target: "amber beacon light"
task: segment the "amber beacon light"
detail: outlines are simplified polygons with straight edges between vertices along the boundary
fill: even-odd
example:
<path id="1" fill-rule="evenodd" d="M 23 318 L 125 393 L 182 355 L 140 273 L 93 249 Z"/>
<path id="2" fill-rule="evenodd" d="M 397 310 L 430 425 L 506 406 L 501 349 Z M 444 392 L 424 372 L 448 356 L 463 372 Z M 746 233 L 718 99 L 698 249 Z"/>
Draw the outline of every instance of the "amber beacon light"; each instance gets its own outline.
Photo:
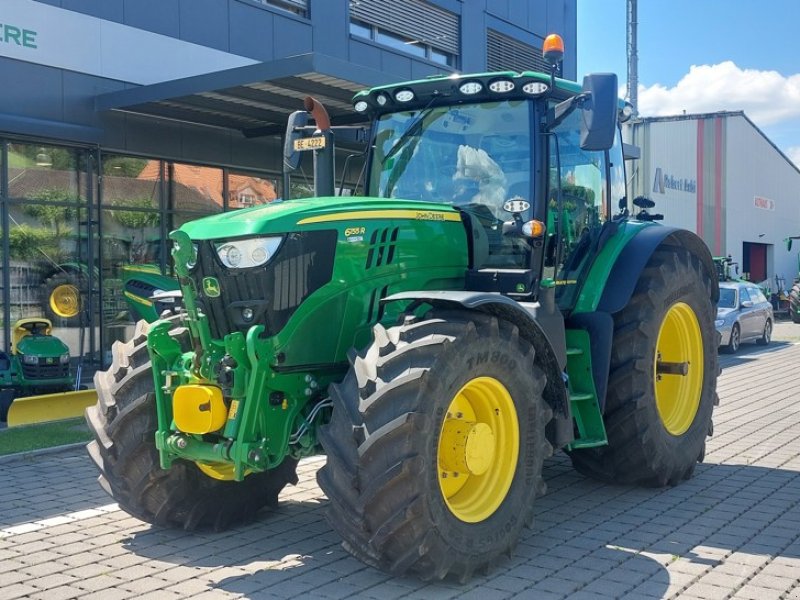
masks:
<path id="1" fill-rule="evenodd" d="M 556 34 L 550 34 L 545 38 L 542 49 L 543 57 L 548 64 L 553 65 L 557 64 L 563 57 L 564 53 L 564 42 L 560 35 Z"/>

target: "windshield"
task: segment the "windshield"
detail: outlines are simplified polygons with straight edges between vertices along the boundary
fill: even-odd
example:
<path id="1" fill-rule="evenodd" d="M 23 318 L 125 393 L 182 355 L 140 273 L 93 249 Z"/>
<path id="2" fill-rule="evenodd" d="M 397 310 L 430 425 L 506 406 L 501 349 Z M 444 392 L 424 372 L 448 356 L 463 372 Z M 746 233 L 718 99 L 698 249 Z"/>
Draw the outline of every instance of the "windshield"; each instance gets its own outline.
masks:
<path id="1" fill-rule="evenodd" d="M 431 201 L 454 205 L 470 215 L 474 225 L 481 225 L 474 230 L 476 266 L 528 268 L 531 248 L 529 242 L 521 237 L 503 233 L 503 223 L 530 220 L 533 214 L 531 159 L 531 102 L 522 100 L 435 107 L 383 115 L 376 124 L 375 143 L 371 164 L 368 193 L 372 197 Z M 505 210 L 504 205 L 510 199 L 525 200 L 523 204 L 515 203 L 513 210 Z"/>
<path id="2" fill-rule="evenodd" d="M 736 308 L 736 294 L 734 289 L 728 288 L 720 288 L 720 295 L 718 304 L 718 308 Z"/>

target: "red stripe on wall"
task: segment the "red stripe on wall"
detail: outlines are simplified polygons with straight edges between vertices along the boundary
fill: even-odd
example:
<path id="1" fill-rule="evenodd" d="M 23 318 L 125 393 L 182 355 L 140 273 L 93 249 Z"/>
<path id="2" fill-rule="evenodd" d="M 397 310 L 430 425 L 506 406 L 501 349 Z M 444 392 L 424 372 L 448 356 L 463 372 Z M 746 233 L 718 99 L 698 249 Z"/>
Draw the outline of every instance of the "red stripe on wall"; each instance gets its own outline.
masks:
<path id="1" fill-rule="evenodd" d="M 715 138 L 714 158 L 715 162 L 714 185 L 715 183 L 714 196 L 714 251 L 715 255 L 720 255 L 722 251 L 722 142 L 723 120 L 717 117 L 714 124 L 715 128 L 714 134 Z"/>
<path id="2" fill-rule="evenodd" d="M 696 233 L 703 239 L 703 224 L 704 182 L 703 178 L 704 160 L 704 119 L 697 120 L 697 143 L 696 156 L 697 184 L 696 229 Z"/>

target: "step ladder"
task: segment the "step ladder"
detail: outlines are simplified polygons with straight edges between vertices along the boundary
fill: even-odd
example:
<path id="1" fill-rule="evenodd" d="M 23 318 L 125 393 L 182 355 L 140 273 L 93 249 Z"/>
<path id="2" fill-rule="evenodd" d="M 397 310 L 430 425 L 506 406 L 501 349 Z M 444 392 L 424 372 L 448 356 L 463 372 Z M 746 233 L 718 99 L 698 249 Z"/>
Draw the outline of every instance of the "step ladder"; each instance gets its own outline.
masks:
<path id="1" fill-rule="evenodd" d="M 566 332 L 567 352 L 567 384 L 571 410 L 575 425 L 575 440 L 566 447 L 570 450 L 607 445 L 607 438 L 592 374 L 589 333 L 583 330 L 569 329 Z"/>

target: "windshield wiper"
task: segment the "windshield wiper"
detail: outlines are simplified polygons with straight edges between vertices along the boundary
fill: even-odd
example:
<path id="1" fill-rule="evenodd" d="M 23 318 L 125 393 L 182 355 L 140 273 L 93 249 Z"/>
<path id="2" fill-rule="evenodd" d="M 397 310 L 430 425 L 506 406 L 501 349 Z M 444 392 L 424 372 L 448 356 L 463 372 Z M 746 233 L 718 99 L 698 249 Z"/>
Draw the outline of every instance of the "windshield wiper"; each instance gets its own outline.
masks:
<path id="1" fill-rule="evenodd" d="M 384 166 L 388 160 L 395 155 L 407 145 L 408 141 L 419 134 L 425 120 L 435 108 L 429 106 L 422 110 L 414 121 L 400 136 L 386 154 L 381 160 L 381 165 Z"/>

